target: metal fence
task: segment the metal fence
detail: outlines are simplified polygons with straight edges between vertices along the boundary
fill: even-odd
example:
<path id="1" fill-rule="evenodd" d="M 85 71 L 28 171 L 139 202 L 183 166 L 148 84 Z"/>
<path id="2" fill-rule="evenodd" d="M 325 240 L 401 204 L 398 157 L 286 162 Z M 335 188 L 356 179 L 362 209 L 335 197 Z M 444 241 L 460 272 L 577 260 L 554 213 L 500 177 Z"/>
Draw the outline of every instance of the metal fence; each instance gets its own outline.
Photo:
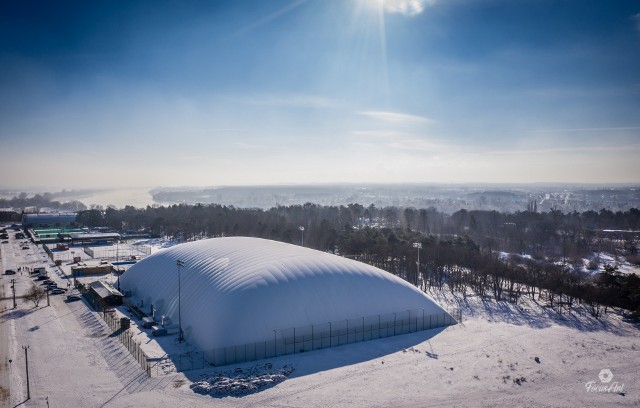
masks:
<path id="1" fill-rule="evenodd" d="M 277 330 L 273 330 L 274 336 L 272 340 L 218 348 L 202 352 L 194 351 L 177 354 L 168 354 L 158 358 L 149 358 L 141 348 L 141 344 L 134 339 L 131 331 L 122 329 L 120 320 L 108 311 L 100 313 L 113 332 L 150 377 L 205 368 L 211 366 L 221 366 L 305 352 L 343 345 L 427 330 L 456 324 L 462 321 L 461 309 L 457 309 L 448 313 L 425 314 L 423 310 L 408 310 L 401 312 L 329 322 L 321 324 Z"/>
<path id="2" fill-rule="evenodd" d="M 171 361 L 176 371 L 185 371 L 204 368 L 208 365 L 221 366 L 304 352 L 415 332 L 453 325 L 459 322 L 462 318 L 460 309 L 449 313 L 425 314 L 423 310 L 407 310 L 402 312 L 329 322 L 321 324 L 277 330 L 273 331 L 273 339 L 264 341 L 214 349 L 202 353 L 170 354 L 165 357 L 165 366 Z"/>
<path id="3" fill-rule="evenodd" d="M 137 342 L 133 337 L 134 335 L 130 330 L 122 328 L 120 318 L 115 317 L 113 312 L 104 311 L 101 314 L 104 320 L 112 331 L 113 331 L 112 336 L 117 336 L 121 343 L 126 347 L 129 352 L 136 360 L 147 374 L 150 378 L 152 375 L 153 364 L 157 363 L 148 357 L 141 348 L 141 343 Z"/>

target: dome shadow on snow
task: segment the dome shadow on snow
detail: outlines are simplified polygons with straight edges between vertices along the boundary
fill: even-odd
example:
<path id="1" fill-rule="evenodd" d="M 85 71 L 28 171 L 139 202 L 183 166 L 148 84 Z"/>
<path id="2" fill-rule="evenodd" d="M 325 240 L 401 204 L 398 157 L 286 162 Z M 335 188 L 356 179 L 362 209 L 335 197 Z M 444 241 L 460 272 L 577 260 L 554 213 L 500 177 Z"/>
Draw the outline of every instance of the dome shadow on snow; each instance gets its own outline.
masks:
<path id="1" fill-rule="evenodd" d="M 232 365 L 202 370 L 184 372 L 185 377 L 193 383 L 189 386 L 193 392 L 215 398 L 233 397 L 240 398 L 270 389 L 287 380 L 365 363 L 380 365 L 380 369 L 384 371 L 385 357 L 398 352 L 409 353 L 425 359 L 438 359 L 437 351 L 424 344 L 447 328 L 441 327 L 429 330 L 323 349 Z M 387 366 L 392 363 L 386 362 Z"/>

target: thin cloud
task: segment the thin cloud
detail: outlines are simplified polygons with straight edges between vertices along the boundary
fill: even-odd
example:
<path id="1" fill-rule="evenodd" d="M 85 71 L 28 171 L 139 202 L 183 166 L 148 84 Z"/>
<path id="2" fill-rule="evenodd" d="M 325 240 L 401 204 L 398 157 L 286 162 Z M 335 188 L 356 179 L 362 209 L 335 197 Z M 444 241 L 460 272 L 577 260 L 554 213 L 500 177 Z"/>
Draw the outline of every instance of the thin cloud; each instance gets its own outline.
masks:
<path id="1" fill-rule="evenodd" d="M 376 111 L 362 111 L 357 113 L 359 114 L 371 118 L 378 120 L 395 123 L 435 123 L 432 119 L 420 116 L 408 114 L 394 112 Z"/>
<path id="2" fill-rule="evenodd" d="M 536 130 L 532 133 L 547 133 L 568 132 L 582 132 L 603 131 L 607 131 L 630 130 L 640 130 L 640 127 L 594 127 L 592 128 L 569 128 L 547 129 Z"/>
<path id="3" fill-rule="evenodd" d="M 351 134 L 356 136 L 369 137 L 380 137 L 385 138 L 396 137 L 402 135 L 399 133 L 394 131 L 380 130 L 365 130 L 361 131 L 352 131 Z"/>
<path id="4" fill-rule="evenodd" d="M 631 145 L 609 146 L 594 146 L 572 147 L 555 147 L 535 149 L 520 149 L 506 150 L 488 151 L 483 154 L 490 155 L 532 155 L 537 154 L 566 153 L 572 153 L 587 152 L 591 153 L 604 152 L 627 152 L 640 149 L 640 144 L 633 144 Z"/>
<path id="5" fill-rule="evenodd" d="M 236 147 L 237 147 L 244 150 L 255 150 L 262 149 L 265 147 L 261 145 L 260 145 L 242 142 L 237 142 L 235 143 Z"/>
<path id="6" fill-rule="evenodd" d="M 640 32 L 640 13 L 638 13 L 634 15 L 630 18 L 635 22 L 635 29 Z"/>
<path id="7" fill-rule="evenodd" d="M 449 150 L 452 147 L 443 144 L 437 143 L 422 139 L 405 139 L 407 140 L 396 141 L 385 145 L 389 148 L 399 150 L 403 150 L 413 152 L 440 152 Z"/>
<path id="8" fill-rule="evenodd" d="M 180 155 L 182 156 L 178 156 L 178 160 L 187 161 L 194 161 L 201 160 L 205 159 L 205 157 L 200 155 Z"/>
<path id="9" fill-rule="evenodd" d="M 250 105 L 271 106 L 293 107 L 304 108 L 332 108 L 336 106 L 336 102 L 326 98 L 310 95 L 294 95 L 263 95 L 246 97 L 238 99 L 239 102 Z"/>

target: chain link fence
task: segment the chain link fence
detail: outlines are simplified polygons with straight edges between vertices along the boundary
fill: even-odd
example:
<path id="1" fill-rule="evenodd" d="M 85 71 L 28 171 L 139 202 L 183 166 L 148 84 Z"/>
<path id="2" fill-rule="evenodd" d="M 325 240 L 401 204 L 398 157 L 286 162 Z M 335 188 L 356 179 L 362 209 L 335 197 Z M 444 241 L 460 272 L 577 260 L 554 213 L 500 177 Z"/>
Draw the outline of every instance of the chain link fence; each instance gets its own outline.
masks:
<path id="1" fill-rule="evenodd" d="M 458 309 L 449 313 L 425 314 L 423 310 L 408 310 L 401 312 L 329 322 L 321 324 L 277 330 L 273 330 L 273 339 L 234 346 L 218 348 L 200 353 L 170 354 L 163 358 L 164 362 L 159 364 L 166 369 L 172 363 L 176 371 L 186 371 L 204 368 L 209 365 L 214 366 L 221 366 L 304 352 L 343 345 L 427 330 L 456 324 L 462 320 L 461 310 Z"/>
<path id="2" fill-rule="evenodd" d="M 106 310 L 101 313 L 104 320 L 112 331 L 113 331 L 111 336 L 116 336 L 129 352 L 136 360 L 141 367 L 147 374 L 147 376 L 151 377 L 153 371 L 158 375 L 158 371 L 156 370 L 152 370 L 154 363 L 152 359 L 149 359 L 142 349 L 141 344 L 133 338 L 134 334 L 129 330 L 123 327 L 122 324 L 121 319 L 116 317 L 114 312 Z"/>
<path id="3" fill-rule="evenodd" d="M 141 344 L 135 340 L 131 331 L 122 327 L 121 320 L 112 312 L 107 309 L 100 313 L 109 327 L 140 365 L 149 377 L 200 369 L 212 366 L 221 366 L 305 352 L 416 332 L 453 325 L 462 321 L 461 309 L 435 314 L 425 314 L 424 310 L 413 310 L 351 319 L 347 319 L 320 324 L 277 330 L 273 330 L 273 339 L 204 351 L 191 351 L 186 353 L 168 354 L 158 358 L 149 358 L 141 348 Z"/>

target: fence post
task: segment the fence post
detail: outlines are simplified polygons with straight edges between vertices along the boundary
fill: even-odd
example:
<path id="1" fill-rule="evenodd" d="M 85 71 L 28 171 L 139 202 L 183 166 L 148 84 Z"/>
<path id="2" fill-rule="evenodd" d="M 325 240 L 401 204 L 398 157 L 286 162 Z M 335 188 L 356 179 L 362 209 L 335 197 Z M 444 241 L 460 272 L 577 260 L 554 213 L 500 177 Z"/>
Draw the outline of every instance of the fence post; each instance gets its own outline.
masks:
<path id="1" fill-rule="evenodd" d="M 394 311 L 393 315 L 394 313 L 394 337 L 396 334 L 396 314 Z"/>
<path id="2" fill-rule="evenodd" d="M 349 319 L 346 319 L 346 344 L 349 344 Z"/>

